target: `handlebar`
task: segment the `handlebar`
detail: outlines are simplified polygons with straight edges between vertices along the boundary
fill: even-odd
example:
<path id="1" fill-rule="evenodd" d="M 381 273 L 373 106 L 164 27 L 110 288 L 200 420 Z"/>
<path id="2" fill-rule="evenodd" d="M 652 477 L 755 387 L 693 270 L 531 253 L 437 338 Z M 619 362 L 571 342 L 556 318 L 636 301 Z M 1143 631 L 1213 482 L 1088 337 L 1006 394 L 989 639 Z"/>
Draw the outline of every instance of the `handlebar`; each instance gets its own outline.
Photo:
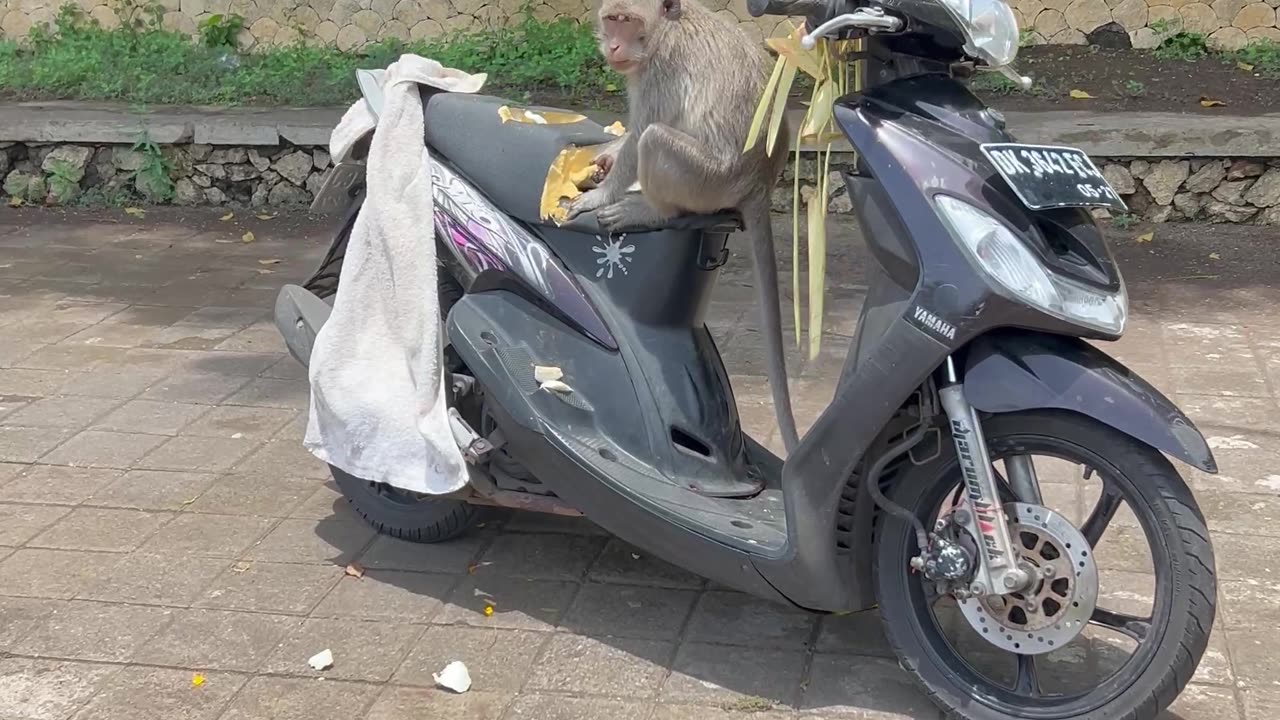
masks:
<path id="1" fill-rule="evenodd" d="M 804 16 L 809 31 L 802 39 L 802 44 L 806 49 L 814 47 L 817 39 L 849 27 L 859 28 L 873 32 L 896 32 L 902 29 L 904 23 L 899 18 L 885 13 L 880 7 L 862 7 L 840 14 L 849 5 L 843 0 L 747 0 L 748 10 L 752 16 L 758 17 L 764 14 L 786 16 Z"/>
<path id="2" fill-rule="evenodd" d="M 754 17 L 759 17 L 763 15 L 796 16 L 823 18 L 828 14 L 830 9 L 828 0 L 747 0 L 748 11 Z"/>

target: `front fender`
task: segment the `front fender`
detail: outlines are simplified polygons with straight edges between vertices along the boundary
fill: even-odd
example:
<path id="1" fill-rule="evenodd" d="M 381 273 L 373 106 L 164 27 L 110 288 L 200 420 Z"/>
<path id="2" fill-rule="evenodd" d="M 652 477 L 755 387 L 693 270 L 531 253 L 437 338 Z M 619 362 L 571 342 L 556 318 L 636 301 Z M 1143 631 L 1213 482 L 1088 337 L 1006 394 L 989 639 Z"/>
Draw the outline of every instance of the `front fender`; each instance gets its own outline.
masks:
<path id="1" fill-rule="evenodd" d="M 1079 412 L 1206 472 L 1217 473 L 1217 464 L 1204 438 L 1188 417 L 1157 389 L 1117 361 L 1079 338 L 1024 331 L 1001 331 L 981 336 L 969 344 L 965 362 L 964 391 L 971 406 L 989 414 L 1039 409 L 1058 409 Z"/>

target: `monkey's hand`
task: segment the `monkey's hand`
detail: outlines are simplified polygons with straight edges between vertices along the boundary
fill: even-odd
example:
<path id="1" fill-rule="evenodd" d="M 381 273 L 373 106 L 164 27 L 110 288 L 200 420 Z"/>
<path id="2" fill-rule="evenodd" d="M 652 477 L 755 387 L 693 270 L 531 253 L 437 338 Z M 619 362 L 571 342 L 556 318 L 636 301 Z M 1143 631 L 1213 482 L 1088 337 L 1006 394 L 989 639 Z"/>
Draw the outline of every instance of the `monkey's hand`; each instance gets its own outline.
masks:
<path id="1" fill-rule="evenodd" d="M 595 188 L 584 193 L 570 202 L 567 208 L 566 222 L 572 221 L 581 214 L 593 211 L 607 205 L 613 201 L 612 193 L 605 188 Z"/>
<path id="2" fill-rule="evenodd" d="M 615 159 L 613 155 L 605 154 L 595 158 L 594 163 L 597 169 L 591 177 L 591 179 L 597 186 L 604 181 L 613 165 Z"/>
<path id="3" fill-rule="evenodd" d="M 620 144 L 616 143 L 611 143 L 593 159 L 592 164 L 597 168 L 582 187 L 587 188 L 599 187 L 605 180 L 614 165 Z"/>
<path id="4" fill-rule="evenodd" d="M 649 228 L 659 227 L 667 218 L 655 208 L 640 193 L 628 193 L 623 198 L 600 209 L 597 215 L 598 222 L 602 229 L 612 232 L 624 229 Z"/>

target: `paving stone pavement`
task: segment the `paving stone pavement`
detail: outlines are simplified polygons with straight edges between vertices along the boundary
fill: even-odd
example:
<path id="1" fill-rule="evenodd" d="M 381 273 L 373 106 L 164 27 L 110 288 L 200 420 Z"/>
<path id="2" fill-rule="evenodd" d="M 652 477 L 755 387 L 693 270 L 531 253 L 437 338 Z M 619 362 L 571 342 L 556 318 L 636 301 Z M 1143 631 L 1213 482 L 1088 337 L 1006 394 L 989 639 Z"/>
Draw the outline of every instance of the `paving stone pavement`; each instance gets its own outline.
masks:
<path id="1" fill-rule="evenodd" d="M 301 447 L 308 393 L 304 372 L 286 354 L 268 318 L 276 286 L 307 275 L 323 251 L 329 224 L 304 218 L 218 222 L 216 213 L 153 213 L 140 220 L 112 212 L 59 215 L 23 211 L 0 217 L 0 717 L 9 720 L 329 718 L 624 719 L 938 718 L 938 714 L 891 658 L 874 612 L 822 619 L 755 601 L 648 557 L 584 521 L 494 512 L 467 537 L 439 546 L 412 545 L 376 535 L 341 499 L 323 466 Z M 1177 718 L 1261 720 L 1280 712 L 1280 470 L 1275 434 L 1280 430 L 1280 321 L 1273 312 L 1280 289 L 1256 277 L 1241 229 L 1200 229 L 1196 243 L 1219 238 L 1242 270 L 1218 269 L 1218 285 L 1205 285 L 1189 257 L 1204 258 L 1203 245 L 1179 245 L 1155 262 L 1134 251 L 1132 330 L 1112 350 L 1181 403 L 1213 441 L 1223 472 L 1214 478 L 1183 467 L 1214 532 L 1221 585 L 1220 610 L 1210 648 L 1192 684 L 1173 707 Z M 728 364 L 749 431 L 776 446 L 749 283 L 750 267 L 738 256 L 726 271 L 709 319 Z M 840 225 L 832 242 L 828 335 L 818 360 L 793 363 L 797 412 L 807 425 L 827 402 L 857 318 L 862 258 L 849 230 Z M 1132 566 L 1122 517 L 1117 541 L 1099 560 L 1122 579 L 1102 590 L 1120 601 L 1141 601 L 1149 574 Z M 468 663 L 475 689 L 460 697 L 433 689 L 431 675 L 455 658 Z M 1046 497 L 1070 515 L 1086 508 L 1088 490 L 1067 479 L 1046 485 Z M 337 662 L 320 680 L 305 660 L 328 647 Z M 349 561 L 367 568 L 362 579 L 343 574 Z M 486 596 L 497 603 L 492 618 L 482 613 Z"/>

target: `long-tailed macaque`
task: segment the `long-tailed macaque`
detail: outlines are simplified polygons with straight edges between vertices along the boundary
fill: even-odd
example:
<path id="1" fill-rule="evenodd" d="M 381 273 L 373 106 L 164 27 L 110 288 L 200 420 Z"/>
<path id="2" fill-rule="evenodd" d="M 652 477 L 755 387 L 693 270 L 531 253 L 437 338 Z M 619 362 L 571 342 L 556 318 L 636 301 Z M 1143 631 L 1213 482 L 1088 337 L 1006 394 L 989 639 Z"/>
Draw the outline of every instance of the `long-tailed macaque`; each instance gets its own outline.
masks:
<path id="1" fill-rule="evenodd" d="M 571 202 L 569 216 L 595 210 L 599 224 L 606 230 L 655 225 L 680 214 L 699 214 L 738 209 L 752 246 L 768 356 L 769 381 L 785 447 L 790 452 L 799 441 L 789 395 L 782 340 L 776 262 L 769 216 L 770 194 L 785 163 L 786 153 L 778 147 L 767 157 L 763 141 L 745 155 L 743 149 L 755 110 L 767 81 L 769 59 L 763 48 L 739 29 L 694 0 L 602 0 L 597 29 L 601 53 L 612 68 L 626 78 L 630 120 L 626 135 L 608 148 L 598 162 L 603 182 Z M 626 192 L 638 179 L 641 193 Z M 789 137 L 784 124 L 780 137 Z"/>

